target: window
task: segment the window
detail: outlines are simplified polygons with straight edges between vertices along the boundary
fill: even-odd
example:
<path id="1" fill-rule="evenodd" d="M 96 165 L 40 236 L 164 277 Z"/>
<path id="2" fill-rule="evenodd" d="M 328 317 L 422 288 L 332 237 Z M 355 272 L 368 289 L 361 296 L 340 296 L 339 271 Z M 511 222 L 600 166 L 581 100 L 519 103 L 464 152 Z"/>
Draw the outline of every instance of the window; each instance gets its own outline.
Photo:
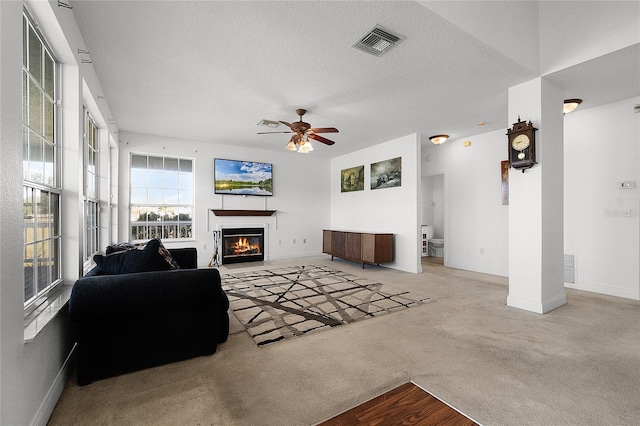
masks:
<path id="1" fill-rule="evenodd" d="M 146 240 L 154 238 L 159 238 L 164 240 L 192 238 L 193 190 L 193 159 L 131 154 L 130 181 L 130 240 Z"/>
<path id="2" fill-rule="evenodd" d="M 56 97 L 57 64 L 41 36 L 34 28 L 29 18 L 23 14 L 23 107 L 22 111 L 23 133 L 23 201 L 24 233 L 24 295 L 25 307 L 44 294 L 61 281 L 60 264 L 61 243 L 60 220 L 60 189 L 58 176 L 59 170 L 59 154 L 56 134 L 57 130 Z"/>
<path id="3" fill-rule="evenodd" d="M 85 170 L 84 179 L 84 232 L 83 259 L 85 264 L 90 263 L 93 255 L 96 254 L 100 246 L 99 237 L 99 205 L 98 182 L 98 130 L 89 112 L 85 110 L 84 153 L 84 166 Z"/>

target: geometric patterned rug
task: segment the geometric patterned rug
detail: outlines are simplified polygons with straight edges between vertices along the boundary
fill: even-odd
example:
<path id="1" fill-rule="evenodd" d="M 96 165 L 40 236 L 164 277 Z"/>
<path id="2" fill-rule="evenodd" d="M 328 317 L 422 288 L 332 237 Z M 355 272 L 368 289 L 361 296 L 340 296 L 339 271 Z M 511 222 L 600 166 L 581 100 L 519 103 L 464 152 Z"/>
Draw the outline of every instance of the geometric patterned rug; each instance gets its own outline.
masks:
<path id="1" fill-rule="evenodd" d="M 237 273 L 229 273 L 221 274 L 223 289 L 229 298 L 232 311 L 256 343 L 260 346 L 396 311 L 425 303 L 431 299 L 414 297 L 408 292 L 399 292 L 391 290 L 378 283 L 347 273 L 322 266 L 295 266 L 283 268 Z"/>

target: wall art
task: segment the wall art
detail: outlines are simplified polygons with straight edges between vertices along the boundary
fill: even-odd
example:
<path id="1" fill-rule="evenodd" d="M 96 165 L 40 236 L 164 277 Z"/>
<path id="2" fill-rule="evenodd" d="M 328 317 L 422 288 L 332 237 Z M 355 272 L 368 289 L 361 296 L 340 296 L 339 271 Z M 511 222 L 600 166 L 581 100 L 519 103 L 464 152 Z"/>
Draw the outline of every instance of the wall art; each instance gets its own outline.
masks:
<path id="1" fill-rule="evenodd" d="M 364 165 L 359 166 L 341 170 L 341 192 L 345 192 L 364 191 Z"/>
<path id="2" fill-rule="evenodd" d="M 501 163 L 501 191 L 502 205 L 509 205 L 509 160 L 502 160 Z"/>
<path id="3" fill-rule="evenodd" d="M 371 164 L 371 172 L 370 177 L 371 185 L 370 187 L 372 190 L 386 188 L 397 187 L 401 186 L 402 158 L 398 157 L 392 159 L 386 160 Z"/>

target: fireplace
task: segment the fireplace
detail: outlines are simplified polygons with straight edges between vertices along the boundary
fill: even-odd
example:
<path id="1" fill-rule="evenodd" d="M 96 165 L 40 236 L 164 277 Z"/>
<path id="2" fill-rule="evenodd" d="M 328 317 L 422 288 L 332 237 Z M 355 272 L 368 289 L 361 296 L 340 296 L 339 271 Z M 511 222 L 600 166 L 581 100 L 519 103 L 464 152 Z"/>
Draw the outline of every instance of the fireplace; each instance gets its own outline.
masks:
<path id="1" fill-rule="evenodd" d="M 222 228 L 222 264 L 228 264 L 245 262 L 264 261 L 264 228 Z"/>

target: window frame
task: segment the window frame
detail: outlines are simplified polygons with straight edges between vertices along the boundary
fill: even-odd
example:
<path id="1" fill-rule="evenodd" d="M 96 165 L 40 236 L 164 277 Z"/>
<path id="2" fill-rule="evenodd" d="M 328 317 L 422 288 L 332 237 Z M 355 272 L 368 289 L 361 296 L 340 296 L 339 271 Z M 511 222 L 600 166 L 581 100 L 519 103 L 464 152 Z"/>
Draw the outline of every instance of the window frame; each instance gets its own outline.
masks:
<path id="1" fill-rule="evenodd" d="M 95 121 L 88 110 L 85 105 L 84 110 L 83 153 L 83 163 L 84 167 L 83 180 L 83 240 L 82 249 L 83 269 L 86 273 L 93 265 L 93 255 L 97 254 L 101 246 L 100 239 L 100 191 L 99 184 L 100 172 L 99 155 L 100 151 L 99 140 L 99 131 Z M 90 161 L 93 158 L 93 172 L 91 172 Z"/>
<path id="2" fill-rule="evenodd" d="M 174 242 L 194 240 L 194 213 L 195 209 L 194 202 L 195 198 L 194 193 L 195 159 L 188 157 L 131 152 L 129 156 L 129 206 L 128 239 L 133 242 L 143 242 L 153 238 Z M 167 190 L 178 190 L 178 200 L 182 189 L 186 192 L 187 188 L 180 188 L 180 182 L 177 188 L 166 186 L 166 166 L 167 160 L 178 160 L 178 166 L 177 171 L 179 181 L 181 174 L 186 174 L 180 168 L 181 161 L 190 162 L 190 185 L 188 189 L 190 196 L 189 203 L 166 203 Z M 140 169 L 150 173 L 158 173 L 159 169 L 151 167 L 149 159 L 162 159 L 163 163 L 162 173 L 164 186 L 160 187 L 151 185 L 148 179 L 146 186 L 134 186 L 134 157 L 146 157 L 146 169 Z M 150 189 L 157 191 L 162 190 L 163 202 L 150 203 L 148 194 Z M 147 203 L 135 201 L 134 189 L 143 189 L 147 189 Z M 144 220 L 132 220 L 135 214 L 141 217 L 143 209 L 147 209 L 147 216 L 150 212 L 156 214 L 154 221 Z M 172 213 L 178 220 L 165 220 L 162 213 L 165 209 L 164 215 Z M 181 215 L 186 214 L 179 209 L 189 209 L 189 219 L 181 219 Z M 171 230 L 175 231 L 176 238 L 171 236 Z M 136 231 L 134 238 L 134 227 L 138 227 Z M 171 209 L 178 209 L 177 214 Z M 143 232 L 139 233 L 142 227 Z"/>
<path id="3" fill-rule="evenodd" d="M 60 105 L 60 64 L 42 33 L 37 28 L 27 10 L 23 9 L 22 27 L 23 49 L 22 74 L 23 182 L 23 216 L 26 221 L 31 216 L 31 226 L 23 226 L 23 256 L 24 266 L 23 291 L 25 316 L 30 314 L 46 302 L 48 295 L 63 283 L 62 274 L 63 252 L 61 219 L 62 215 L 61 159 L 61 122 L 58 109 Z M 37 38 L 40 53 L 39 80 L 32 65 L 32 34 Z M 41 97 L 39 108 L 41 115 L 36 129 L 32 120 L 33 95 Z M 38 202 L 37 193 L 42 196 L 41 200 L 47 199 L 46 213 L 43 218 L 48 224 L 42 227 L 39 214 L 35 211 L 42 209 L 44 205 Z M 40 183 L 35 177 L 31 169 L 32 163 L 41 163 L 42 174 Z M 42 146 L 41 159 L 32 160 L 32 156 L 41 148 L 33 149 L 39 145 L 32 142 L 32 137 Z M 40 289 L 41 275 L 45 268 L 47 276 L 45 283 Z M 32 276 L 30 284 L 32 294 L 27 298 L 27 278 Z M 51 170 L 47 173 L 47 159 L 51 160 Z M 29 262 L 32 272 L 29 276 L 27 269 Z M 43 266 L 40 260 L 53 263 Z M 49 127 L 46 115 L 51 114 Z M 30 227 L 32 236 L 28 236 Z"/>

